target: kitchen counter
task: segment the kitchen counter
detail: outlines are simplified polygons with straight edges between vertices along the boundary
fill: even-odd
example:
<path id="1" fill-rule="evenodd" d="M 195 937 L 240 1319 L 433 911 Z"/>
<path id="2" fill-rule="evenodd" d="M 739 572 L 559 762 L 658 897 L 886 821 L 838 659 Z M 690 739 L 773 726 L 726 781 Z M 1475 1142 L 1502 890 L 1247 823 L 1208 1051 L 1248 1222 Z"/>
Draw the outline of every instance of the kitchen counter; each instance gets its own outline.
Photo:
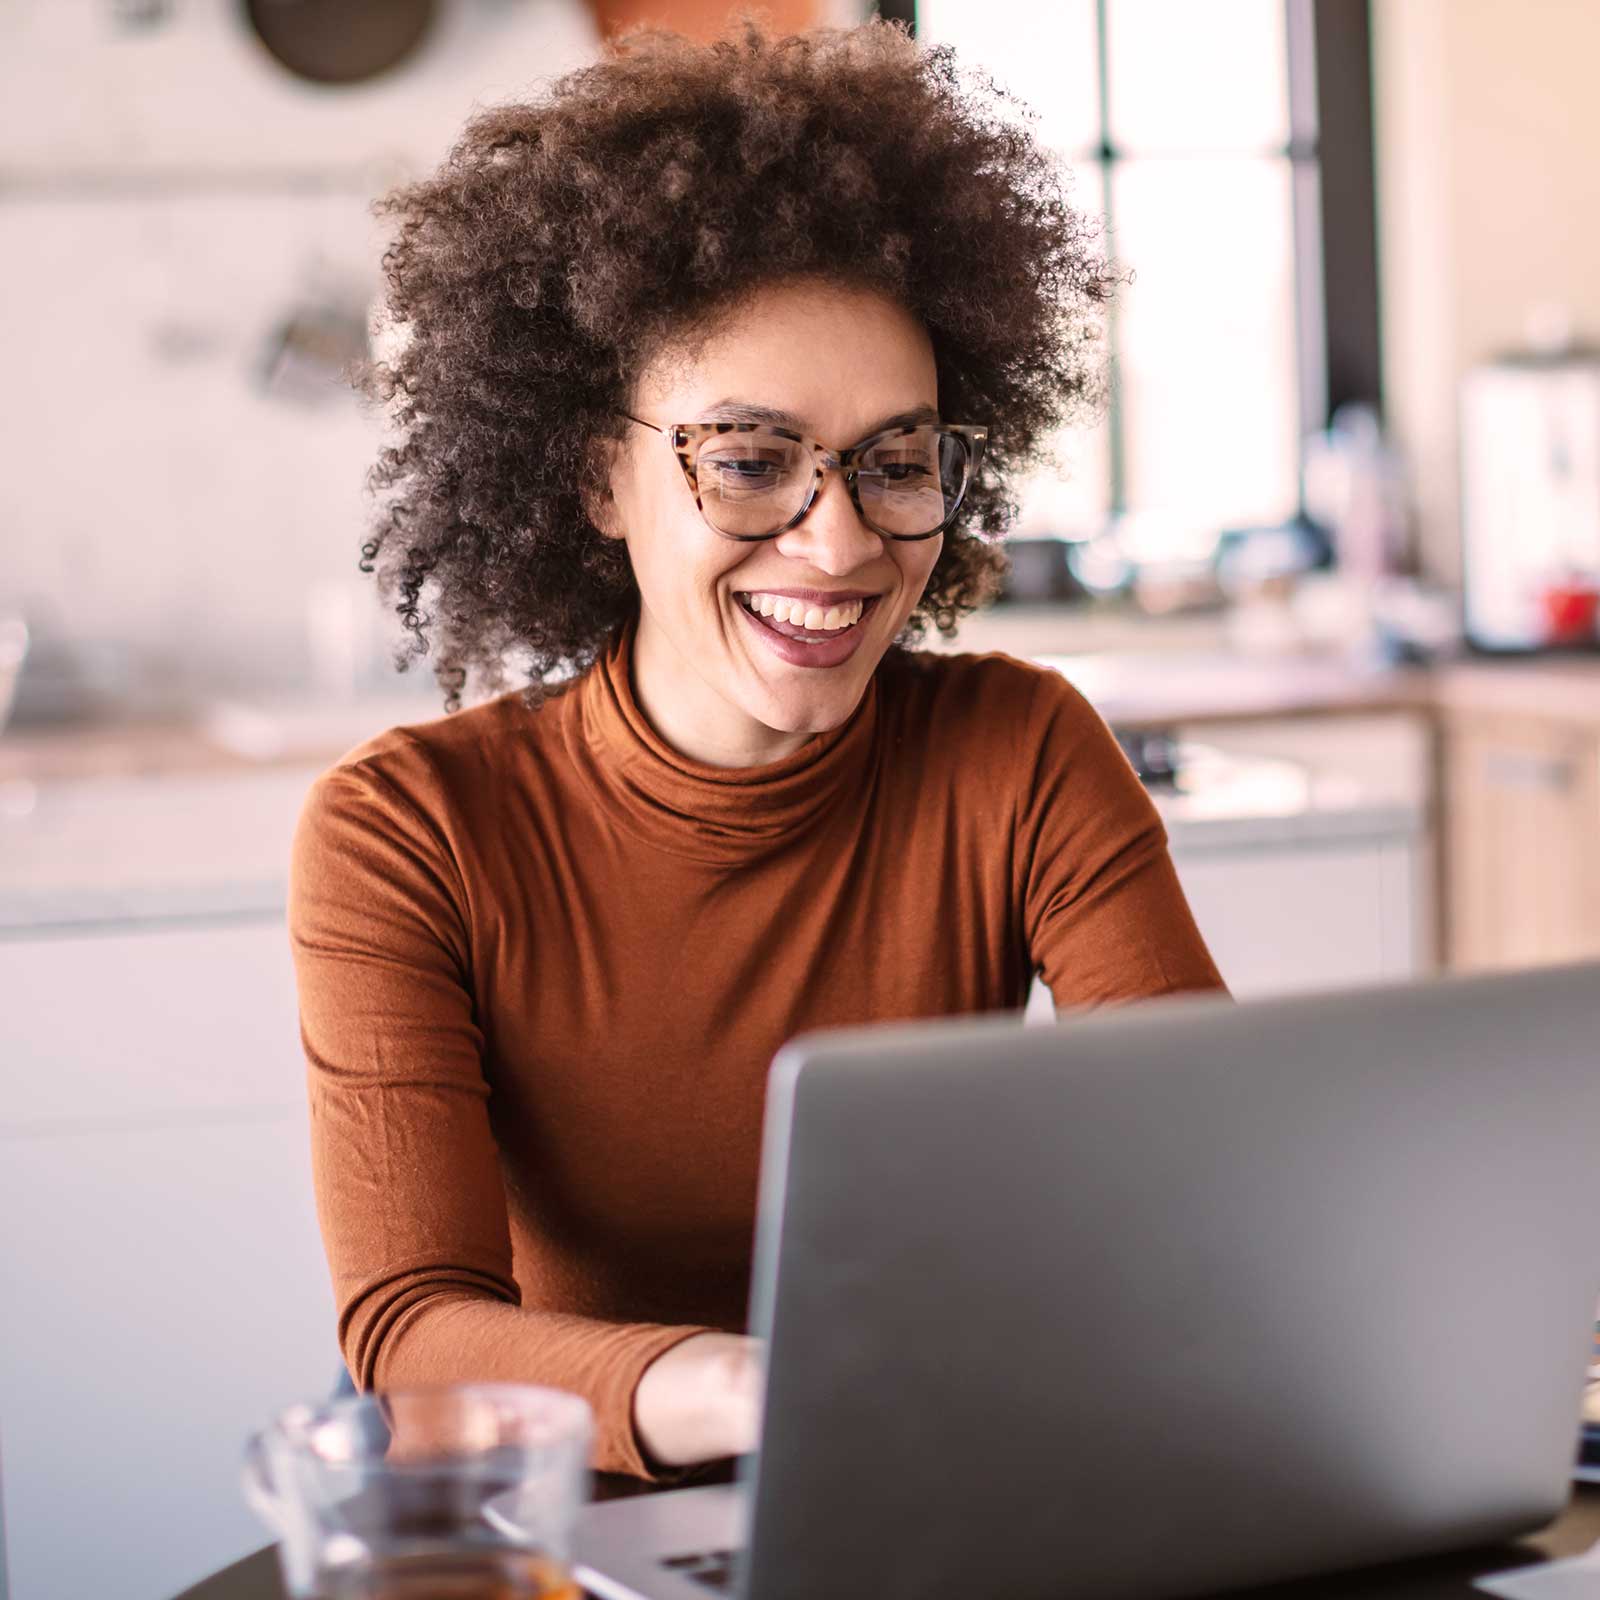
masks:
<path id="1" fill-rule="evenodd" d="M 46 782 L 239 772 L 308 764 L 325 767 L 366 738 L 389 727 L 444 715 L 441 692 L 374 695 L 351 700 L 277 699 L 223 701 L 191 719 L 13 728 L 0 731 L 0 817 L 6 813 L 6 786 Z"/>
<path id="2" fill-rule="evenodd" d="M 305 793 L 322 767 L 300 764 L 146 776 L 48 781 L 34 786 L 27 812 L 0 817 L 0 935 L 101 925 L 281 914 L 285 905 L 289 845 Z M 1175 851 L 1215 851 L 1241 847 L 1273 848 L 1301 842 L 1401 837 L 1421 830 L 1424 818 L 1418 803 L 1350 776 L 1315 773 L 1301 763 L 1193 747 L 1178 788 L 1152 791 Z"/>
<path id="3" fill-rule="evenodd" d="M 1367 668 L 1322 655 L 1261 656 L 1222 652 L 1204 653 L 1039 655 L 1032 658 L 1061 672 L 1080 689 L 1112 725 L 1131 728 L 1323 714 L 1427 709 L 1431 703 L 1433 679 L 1431 670 L 1413 667 Z"/>
<path id="4" fill-rule="evenodd" d="M 375 732 L 443 715 L 437 692 L 425 689 L 339 703 L 300 701 L 218 703 L 205 718 L 179 723 L 10 731 L 0 736 L 0 931 L 234 914 L 281 913 L 289 839 L 307 787 L 334 759 Z M 1373 731 L 1386 713 L 1485 710 L 1600 723 L 1600 660 L 1463 661 L 1426 668 L 1368 670 L 1324 656 L 1250 656 L 1191 645 L 1150 651 L 1036 655 L 1072 680 L 1115 726 L 1176 728 L 1185 743 L 1203 748 L 1217 737 L 1218 753 L 1192 766 L 1187 786 L 1152 791 L 1176 852 L 1405 837 L 1426 826 L 1428 780 L 1390 781 L 1406 765 Z M 1286 719 L 1329 730 L 1321 740 L 1332 752 L 1322 765 L 1295 759 Z"/>
<path id="5" fill-rule="evenodd" d="M 1324 772 L 1305 762 L 1224 749 L 1180 740 L 1180 771 L 1176 787 L 1154 787 L 1151 794 L 1175 854 L 1280 848 L 1320 842 L 1401 839 L 1421 834 L 1428 824 L 1425 797 L 1402 784 L 1352 772 Z"/>
<path id="6" fill-rule="evenodd" d="M 281 916 L 285 908 L 289 847 L 302 802 L 321 766 L 281 765 L 268 770 L 242 763 L 225 769 L 49 780 L 23 786 L 13 780 L 10 815 L 0 811 L 0 937 L 38 931 L 225 917 Z M 7 787 L 0 783 L 0 806 L 7 801 Z"/>
<path id="7" fill-rule="evenodd" d="M 327 762 L 322 751 L 314 762 L 280 756 L 257 763 L 234 756 L 216 766 L 0 781 L 0 938 L 103 927 L 283 915 L 292 832 L 308 788 Z M 1178 785 L 1151 789 L 1175 853 L 1212 856 L 1234 850 L 1277 850 L 1407 838 L 1426 825 L 1421 798 L 1342 763 L 1335 771 L 1257 751 L 1231 750 L 1184 738 Z"/>
<path id="8" fill-rule="evenodd" d="M 1366 668 L 1324 655 L 1260 655 L 1195 648 L 1067 653 L 1026 651 L 1020 634 L 1004 647 L 1062 670 L 1113 724 L 1128 728 L 1306 715 L 1445 708 L 1503 709 L 1531 715 L 1565 716 L 1600 722 L 1600 660 L 1466 661 L 1428 667 Z M 17 805 L 15 785 L 63 780 L 235 772 L 285 766 L 326 766 L 355 744 L 387 727 L 444 715 L 439 693 L 422 691 L 347 701 L 230 702 L 190 721 L 88 725 L 54 729 L 16 728 L 0 732 L 0 816 Z"/>
<path id="9" fill-rule="evenodd" d="M 1505 660 L 1480 659 L 1439 665 L 1429 675 L 1429 703 L 1435 710 L 1455 712 L 1480 712 L 1600 725 L 1600 659 L 1549 658 Z"/>

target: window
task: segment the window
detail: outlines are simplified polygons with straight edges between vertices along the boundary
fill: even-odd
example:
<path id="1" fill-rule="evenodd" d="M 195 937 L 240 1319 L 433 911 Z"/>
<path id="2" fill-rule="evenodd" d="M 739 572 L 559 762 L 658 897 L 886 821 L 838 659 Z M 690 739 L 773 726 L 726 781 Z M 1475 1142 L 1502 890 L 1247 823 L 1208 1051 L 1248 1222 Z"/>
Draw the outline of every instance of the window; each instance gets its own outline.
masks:
<path id="1" fill-rule="evenodd" d="M 1121 287 L 1107 322 L 1111 401 L 1099 425 L 1065 428 L 1056 445 L 1059 468 L 1045 467 L 1023 486 L 1017 534 L 1084 541 L 1113 531 L 1119 553 L 1135 563 L 1206 561 L 1224 529 L 1278 524 L 1300 513 L 1300 444 L 1345 398 L 1378 402 L 1375 251 L 1373 242 L 1370 83 L 1366 5 L 1324 0 L 1231 0 L 1224 6 L 1163 0 L 916 0 L 914 26 L 922 41 L 952 44 L 960 62 L 982 66 L 1037 114 L 1036 135 L 1069 162 L 1074 205 L 1104 219 L 1106 250 L 1134 279 Z"/>

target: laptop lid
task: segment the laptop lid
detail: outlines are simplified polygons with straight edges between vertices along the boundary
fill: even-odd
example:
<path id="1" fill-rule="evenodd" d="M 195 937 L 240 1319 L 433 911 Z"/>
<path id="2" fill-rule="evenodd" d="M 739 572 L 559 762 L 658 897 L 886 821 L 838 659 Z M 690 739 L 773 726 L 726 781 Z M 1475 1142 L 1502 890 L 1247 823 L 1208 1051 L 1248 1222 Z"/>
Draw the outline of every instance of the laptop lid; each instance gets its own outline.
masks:
<path id="1" fill-rule="evenodd" d="M 1050 1027 L 995 1016 L 813 1032 L 782 1048 L 769 1078 L 750 1330 L 771 1341 L 761 1452 L 747 1467 L 749 1540 L 738 1570 L 741 1593 L 763 1600 L 846 1592 L 891 1597 L 958 1592 L 1104 1600 L 1159 1600 L 1487 1541 L 1542 1525 L 1565 1503 L 1600 1270 L 1600 964 L 1251 1002 L 1188 995 L 1066 1016 Z"/>

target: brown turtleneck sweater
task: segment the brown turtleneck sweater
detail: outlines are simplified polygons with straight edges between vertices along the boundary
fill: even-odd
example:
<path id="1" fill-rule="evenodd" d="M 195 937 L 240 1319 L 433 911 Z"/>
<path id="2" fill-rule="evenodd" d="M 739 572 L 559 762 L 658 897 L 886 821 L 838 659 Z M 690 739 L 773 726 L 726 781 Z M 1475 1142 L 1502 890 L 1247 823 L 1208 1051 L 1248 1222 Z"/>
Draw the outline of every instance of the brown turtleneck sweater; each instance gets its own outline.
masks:
<path id="1" fill-rule="evenodd" d="M 362 1389 L 496 1378 L 549 1384 L 584 1395 L 596 1411 L 595 1468 L 663 1479 L 642 1457 L 630 1416 L 634 1387 L 651 1359 L 697 1331 L 745 1329 L 765 1073 L 778 1046 L 803 1028 L 1022 1007 L 1035 968 L 1064 1008 L 1223 985 L 1179 889 L 1158 814 L 1101 718 L 1061 675 L 998 654 L 951 656 L 890 650 L 850 719 L 780 761 L 751 769 L 710 768 L 679 756 L 646 724 L 630 689 L 631 624 L 592 670 L 530 714 L 515 691 L 453 716 L 385 732 L 350 751 L 312 786 L 295 835 L 288 909 L 309 1085 L 316 1195 L 347 1363 Z"/>

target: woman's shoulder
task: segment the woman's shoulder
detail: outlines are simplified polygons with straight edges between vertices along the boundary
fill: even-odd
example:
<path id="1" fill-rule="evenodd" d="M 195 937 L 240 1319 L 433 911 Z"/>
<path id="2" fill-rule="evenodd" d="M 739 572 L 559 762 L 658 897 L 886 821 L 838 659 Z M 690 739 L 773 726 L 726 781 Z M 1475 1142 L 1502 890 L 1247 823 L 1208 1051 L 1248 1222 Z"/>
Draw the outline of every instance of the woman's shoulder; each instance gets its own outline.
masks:
<path id="1" fill-rule="evenodd" d="M 568 712 L 566 694 L 552 691 L 538 707 L 528 707 L 519 688 L 462 710 L 389 727 L 347 749 L 315 778 L 307 803 L 328 808 L 336 801 L 357 805 L 368 815 L 375 811 L 400 819 L 422 820 L 442 829 L 486 806 L 498 804 L 517 783 L 519 774 L 539 765 L 552 741 L 559 740 Z"/>

